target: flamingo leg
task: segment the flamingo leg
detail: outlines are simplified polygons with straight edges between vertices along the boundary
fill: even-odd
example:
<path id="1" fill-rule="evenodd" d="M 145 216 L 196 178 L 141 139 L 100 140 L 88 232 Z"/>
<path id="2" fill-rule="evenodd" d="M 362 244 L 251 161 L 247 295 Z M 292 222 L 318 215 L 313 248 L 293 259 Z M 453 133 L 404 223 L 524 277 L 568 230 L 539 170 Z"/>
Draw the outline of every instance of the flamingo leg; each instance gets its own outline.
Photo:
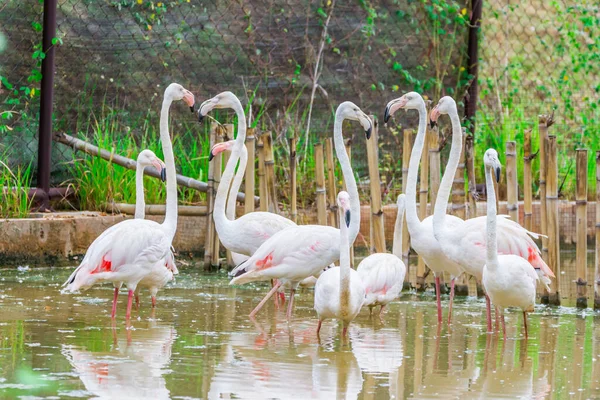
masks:
<path id="1" fill-rule="evenodd" d="M 505 342 L 506 340 L 506 333 L 505 318 L 503 313 L 502 312 L 501 319 L 503 330 L 503 336 Z"/>
<path id="2" fill-rule="evenodd" d="M 451 324 L 452 311 L 454 294 L 455 292 L 455 278 L 452 278 L 451 283 L 451 287 L 449 303 L 448 326 L 449 325 Z"/>
<path id="3" fill-rule="evenodd" d="M 318 321 L 317 331 L 316 332 L 318 337 L 320 336 L 320 332 L 322 324 L 322 320 L 320 318 Z"/>
<path id="4" fill-rule="evenodd" d="M 495 310 L 495 326 L 494 330 L 495 332 L 499 332 L 499 317 L 500 315 L 498 307 L 496 305 Z"/>
<path id="5" fill-rule="evenodd" d="M 525 335 L 525 339 L 528 339 L 528 333 L 527 318 L 527 314 L 524 310 L 523 313 L 524 323 Z"/>
<path id="6" fill-rule="evenodd" d="M 134 291 L 130 289 L 128 293 L 128 301 L 126 315 L 126 320 L 130 320 L 132 305 L 133 303 Z"/>
<path id="7" fill-rule="evenodd" d="M 437 275 L 435 278 L 436 297 L 437 301 L 437 310 L 438 324 L 442 324 L 442 311 L 441 307 L 440 288 L 440 279 Z"/>
<path id="8" fill-rule="evenodd" d="M 283 305 L 285 304 L 285 294 L 281 292 L 279 292 L 279 295 L 282 306 Z"/>
<path id="9" fill-rule="evenodd" d="M 115 287 L 113 302 L 112 309 L 111 318 L 114 319 L 116 315 L 117 301 L 118 296 L 119 292 L 119 288 L 117 287 Z"/>
<path id="10" fill-rule="evenodd" d="M 291 290 L 290 288 L 290 297 L 287 310 L 286 317 L 288 320 L 288 322 L 291 318 L 293 308 L 295 292 L 296 291 L 293 287 Z"/>
<path id="11" fill-rule="evenodd" d="M 254 309 L 250 314 L 250 318 L 254 318 L 254 317 L 274 293 L 276 293 L 279 288 L 282 284 L 282 282 L 278 281 L 269 292 Z"/>
<path id="12" fill-rule="evenodd" d="M 156 306 L 156 296 L 152 295 L 154 296 L 151 296 L 152 306 L 152 308 L 155 308 Z"/>
<path id="13" fill-rule="evenodd" d="M 491 312 L 491 303 L 489 298 L 487 294 L 485 294 L 486 304 L 486 311 L 487 327 L 487 331 L 488 333 L 492 332 Z"/>
<path id="14" fill-rule="evenodd" d="M 276 307 L 280 306 L 279 305 L 279 297 L 277 296 L 275 296 L 274 301 Z M 270 282 L 271 282 L 271 286 L 272 288 L 275 287 L 277 280 L 275 279 L 271 279 Z"/>
<path id="15" fill-rule="evenodd" d="M 383 320 L 382 313 L 385 306 L 386 305 L 382 305 L 380 308 L 378 315 L 380 322 L 383 323 Z"/>

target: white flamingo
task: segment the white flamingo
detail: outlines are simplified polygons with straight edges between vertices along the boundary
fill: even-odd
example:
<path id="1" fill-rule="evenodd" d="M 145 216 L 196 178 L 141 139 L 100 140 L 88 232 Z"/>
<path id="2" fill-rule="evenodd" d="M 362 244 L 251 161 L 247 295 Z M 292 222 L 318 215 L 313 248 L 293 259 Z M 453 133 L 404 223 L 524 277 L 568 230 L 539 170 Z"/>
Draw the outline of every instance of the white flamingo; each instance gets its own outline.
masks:
<path id="1" fill-rule="evenodd" d="M 416 109 L 419 114 L 419 121 L 418 130 L 410 157 L 406 195 L 406 217 L 411 246 L 423 259 L 425 263 L 434 274 L 435 278 L 437 305 L 438 323 L 442 323 L 442 314 L 440 292 L 440 277 L 444 271 L 451 275 L 451 289 L 449 303 L 448 324 L 451 320 L 455 280 L 463 271 L 460 265 L 445 255 L 440 245 L 434 236 L 432 215 L 421 221 L 418 216 L 416 203 L 418 171 L 425 140 L 427 120 L 427 112 L 425 103 L 419 93 L 410 92 L 388 103 L 385 110 L 384 119 L 386 123 L 397 109 Z M 461 219 L 451 216 L 447 216 L 447 224 L 459 223 Z"/>
<path id="2" fill-rule="evenodd" d="M 230 274 L 234 277 L 229 284 L 241 284 L 254 281 L 274 279 L 279 280 L 267 295 L 252 312 L 249 316 L 253 317 L 282 284 L 282 279 L 291 281 L 290 298 L 286 315 L 290 319 L 293 306 L 294 294 L 298 283 L 307 277 L 317 274 L 327 266 L 339 259 L 340 230 L 332 227 L 317 225 L 292 226 L 281 231 L 269 239 L 244 263 L 234 269 Z M 349 229 L 350 244 L 354 242 L 360 227 L 360 206 L 357 185 L 343 141 L 342 132 L 342 124 L 345 119 L 359 121 L 365 130 L 368 140 L 372 129 L 372 123 L 367 115 L 357 106 L 351 102 L 344 102 L 337 108 L 334 125 L 334 139 L 336 154 L 339 160 L 344 178 L 350 198 L 350 204 L 352 219 Z"/>
<path id="3" fill-rule="evenodd" d="M 451 97 L 447 96 L 441 99 L 431 113 L 431 120 L 436 122 L 440 114 L 449 114 L 452 124 L 452 143 L 448 163 L 441 182 L 434 211 L 433 222 L 434 234 L 445 254 L 453 261 L 460 264 L 465 271 L 474 276 L 481 282 L 483 270 L 486 260 L 487 221 L 486 217 L 473 218 L 464 221 L 456 217 L 449 219 L 446 213 L 452 183 L 458 164 L 462 147 L 462 131 L 455 101 Z M 544 276 L 543 280 L 546 284 L 554 274 L 540 256 L 540 251 L 533 239 L 538 239 L 539 235 L 529 231 L 505 216 L 499 216 L 495 219 L 497 223 L 498 249 L 499 254 L 513 254 L 523 258 L 533 265 Z M 486 293 L 486 304 L 487 326 L 488 332 L 492 331 L 490 300 Z"/>
<path id="4" fill-rule="evenodd" d="M 517 307 L 523 311 L 525 338 L 528 338 L 527 317 L 527 312 L 533 312 L 535 304 L 536 284 L 539 278 L 534 268 L 528 261 L 521 257 L 513 254 L 498 255 L 496 231 L 497 216 L 496 201 L 496 195 L 492 179 L 492 171 L 498 181 L 500 177 L 501 165 L 496 150 L 488 149 L 484 156 L 484 160 L 487 196 L 487 228 L 486 251 L 486 263 L 483 268 L 482 283 L 492 303 L 501 310 L 501 317 L 504 339 L 506 339 L 506 331 L 504 315 L 504 309 L 508 307 Z"/>
<path id="5" fill-rule="evenodd" d="M 406 272 L 406 267 L 402 260 L 402 234 L 405 204 L 405 194 L 400 194 L 397 199 L 397 215 L 395 224 L 392 254 L 382 253 L 373 254 L 363 259 L 356 269 L 365 287 L 366 295 L 364 306 L 368 306 L 371 314 L 373 307 L 380 306 L 379 316 L 386 305 L 398 297 L 401 292 Z"/>
<path id="6" fill-rule="evenodd" d="M 133 295 L 138 284 L 143 278 L 151 273 L 153 266 L 162 260 L 163 266 L 170 252 L 171 244 L 177 228 L 177 187 L 174 157 L 168 126 L 168 114 L 171 103 L 175 100 L 183 100 L 192 108 L 194 103 L 194 95 L 179 84 L 173 83 L 165 89 L 160 118 L 160 135 L 165 159 L 167 180 L 167 194 L 165 220 L 162 224 L 144 219 L 135 219 L 123 221 L 110 228 L 99 237 L 90 245 L 82 262 L 65 283 L 65 291 L 72 292 L 86 289 L 100 282 L 112 282 L 116 285 L 124 282 L 128 289 L 128 300 L 126 318 L 130 318 Z M 115 287 L 111 318 L 115 317 L 119 287 Z"/>
<path id="7" fill-rule="evenodd" d="M 134 294 L 137 307 L 139 307 L 139 292 L 140 288 L 147 288 L 151 294 L 152 307 L 156 307 L 156 295 L 158 290 L 174 279 L 174 275 L 179 273 L 178 272 L 172 251 L 170 251 L 165 260 L 157 262 L 152 268 L 152 272 L 140 281 Z M 153 166 L 160 172 L 161 180 L 166 181 L 166 169 L 164 163 L 150 149 L 145 149 L 138 155 L 136 167 L 136 202 L 134 218 L 141 219 L 145 219 L 145 200 L 143 178 L 145 167 Z"/>
<path id="8" fill-rule="evenodd" d="M 314 308 L 318 315 L 317 335 L 319 335 L 323 320 L 334 318 L 341 320 L 343 325 L 342 337 L 346 336 L 348 326 L 356 317 L 364 304 L 366 292 L 362 276 L 350 267 L 350 256 L 348 232 L 348 228 L 353 217 L 350 210 L 350 197 L 347 192 L 341 191 L 337 197 L 340 221 L 342 221 L 340 225 L 339 256 L 340 268 L 331 268 L 321 274 L 315 285 Z"/>

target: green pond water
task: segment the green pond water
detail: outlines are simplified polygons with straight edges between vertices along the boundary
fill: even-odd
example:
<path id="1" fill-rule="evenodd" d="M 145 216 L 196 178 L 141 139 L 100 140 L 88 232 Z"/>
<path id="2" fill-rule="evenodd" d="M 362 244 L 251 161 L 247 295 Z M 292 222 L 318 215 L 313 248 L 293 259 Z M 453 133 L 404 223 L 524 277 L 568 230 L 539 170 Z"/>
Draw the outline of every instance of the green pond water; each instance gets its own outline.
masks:
<path id="1" fill-rule="evenodd" d="M 483 299 L 461 297 L 457 300 L 451 330 L 445 324 L 438 331 L 434 294 L 404 293 L 400 299 L 389 306 L 383 321 L 370 318 L 364 309 L 350 329 L 348 340 L 340 341 L 341 328 L 336 321 L 324 322 L 320 343 L 315 334 L 317 319 L 312 307 L 312 290 L 303 290 L 297 297 L 293 320 L 287 323 L 284 309 L 277 309 L 271 301 L 253 322 L 247 316 L 268 288 L 266 284 L 230 287 L 225 274 L 203 274 L 194 269 L 183 270 L 176 281 L 159 293 L 157 310 L 151 311 L 149 297 L 144 293 L 140 310 L 134 311 L 130 328 L 124 320 L 126 293 L 122 292 L 116 321 L 112 323 L 110 317 L 112 287 L 108 285 L 74 295 L 60 294 L 60 286 L 73 269 L 48 268 L 26 270 L 0 269 L 0 398 L 207 399 L 301 399 L 474 398 L 575 399 L 600 398 L 600 316 L 591 311 L 539 306 L 530 318 L 530 340 L 522 338 L 522 318 L 519 312 L 507 313 L 508 340 L 485 333 L 485 309 Z"/>

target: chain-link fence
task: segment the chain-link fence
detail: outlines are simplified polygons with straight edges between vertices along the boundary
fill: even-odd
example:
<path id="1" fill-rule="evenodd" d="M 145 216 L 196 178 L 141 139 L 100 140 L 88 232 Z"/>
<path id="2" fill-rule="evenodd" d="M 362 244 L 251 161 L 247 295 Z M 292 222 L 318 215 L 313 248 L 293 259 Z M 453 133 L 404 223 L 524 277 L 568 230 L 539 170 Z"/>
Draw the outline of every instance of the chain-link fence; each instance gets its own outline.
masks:
<path id="1" fill-rule="evenodd" d="M 337 1 L 283 0 L 237 1 L 58 0 L 54 129 L 92 137 L 110 121 L 110 132 L 141 136 L 156 125 L 163 88 L 175 80 L 196 93 L 199 101 L 227 89 L 239 95 L 244 104 L 251 102 L 255 125 L 276 132 L 278 138 L 297 134 L 302 147 L 312 98 L 314 102 L 309 140 L 315 141 L 332 129 L 333 111 L 339 102 L 350 99 L 369 112 L 379 115 L 387 101 L 413 89 L 435 99 L 446 93 L 460 101 L 470 80 L 466 55 L 471 4 L 460 1 L 429 0 L 407 1 Z M 477 139 L 481 146 L 500 145 L 491 135 L 514 138 L 509 130 L 521 131 L 535 122 L 539 113 L 557 109 L 564 146 L 592 143 L 584 137 L 598 127 L 600 10 L 595 2 L 561 0 L 523 4 L 497 0 L 484 0 L 479 71 L 480 92 Z M 39 96 L 42 3 L 9 0 L 0 6 L 0 57 L 2 129 L 0 153 L 11 163 L 36 163 Z M 382 130 L 381 167 L 386 180 L 400 182 L 400 131 Z M 73 156 L 60 145 L 54 144 L 52 182 L 56 185 L 70 178 L 67 163 Z M 174 108 L 176 128 L 188 143 L 198 140 L 199 130 L 190 114 Z M 366 159 L 358 146 L 354 163 L 360 176 L 366 176 Z M 416 115 L 399 115 L 397 122 L 414 127 Z"/>

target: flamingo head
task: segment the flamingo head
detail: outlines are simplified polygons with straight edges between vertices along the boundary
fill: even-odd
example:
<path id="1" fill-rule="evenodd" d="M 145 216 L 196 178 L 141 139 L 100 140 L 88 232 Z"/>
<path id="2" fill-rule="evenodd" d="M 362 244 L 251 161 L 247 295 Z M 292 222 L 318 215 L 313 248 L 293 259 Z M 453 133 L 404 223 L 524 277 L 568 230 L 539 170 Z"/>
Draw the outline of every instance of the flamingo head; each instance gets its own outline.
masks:
<path id="1" fill-rule="evenodd" d="M 391 117 L 397 110 L 401 108 L 406 109 L 417 109 L 422 106 L 424 107 L 425 105 L 424 101 L 420 94 L 416 92 L 409 92 L 400 97 L 389 102 L 386 107 L 384 114 L 384 123 L 387 123 Z"/>
<path id="2" fill-rule="evenodd" d="M 349 101 L 347 101 L 340 104 L 336 112 L 336 118 L 358 121 L 362 126 L 365 131 L 366 138 L 369 139 L 371 136 L 373 123 L 369 117 L 356 105 Z"/>
<path id="3" fill-rule="evenodd" d="M 455 100 L 449 96 L 445 96 L 440 99 L 438 103 L 430 113 L 430 119 L 432 122 L 436 122 L 438 118 L 441 114 L 448 114 L 452 112 L 457 112 L 457 106 Z"/>
<path id="4" fill-rule="evenodd" d="M 484 155 L 484 162 L 485 168 L 489 168 L 494 174 L 495 172 L 495 177 L 498 183 L 500 181 L 501 171 L 502 166 L 499 160 L 498 154 L 495 149 L 488 149 Z"/>
<path id="5" fill-rule="evenodd" d="M 338 194 L 337 198 L 337 202 L 338 206 L 340 209 L 342 214 L 343 214 L 346 225 L 347 226 L 349 227 L 351 218 L 350 203 L 350 197 L 347 191 L 340 191 Z"/>
<path id="6" fill-rule="evenodd" d="M 150 150 L 146 149 L 139 153 L 137 160 L 138 165 L 143 169 L 150 166 L 154 166 L 159 173 L 162 181 L 166 181 L 166 168 L 164 162 L 157 157 L 155 153 Z"/>
<path id="7" fill-rule="evenodd" d="M 221 153 L 225 151 L 231 151 L 235 142 L 235 140 L 230 140 L 228 141 L 219 143 L 214 145 L 211 150 L 209 156 L 209 161 L 210 161 L 216 156 Z"/>
<path id="8" fill-rule="evenodd" d="M 184 100 L 186 104 L 190 107 L 190 108 L 193 113 L 193 108 L 195 101 L 194 95 L 190 91 L 186 89 L 181 85 L 177 83 L 171 83 L 165 90 L 165 98 L 170 98 L 175 101 Z"/>
<path id="9" fill-rule="evenodd" d="M 198 118 L 199 122 L 202 122 L 203 118 L 211 111 L 214 109 L 233 108 L 239 103 L 239 99 L 230 91 L 227 91 L 220 93 L 212 98 L 207 100 L 202 103 L 198 111 Z"/>

